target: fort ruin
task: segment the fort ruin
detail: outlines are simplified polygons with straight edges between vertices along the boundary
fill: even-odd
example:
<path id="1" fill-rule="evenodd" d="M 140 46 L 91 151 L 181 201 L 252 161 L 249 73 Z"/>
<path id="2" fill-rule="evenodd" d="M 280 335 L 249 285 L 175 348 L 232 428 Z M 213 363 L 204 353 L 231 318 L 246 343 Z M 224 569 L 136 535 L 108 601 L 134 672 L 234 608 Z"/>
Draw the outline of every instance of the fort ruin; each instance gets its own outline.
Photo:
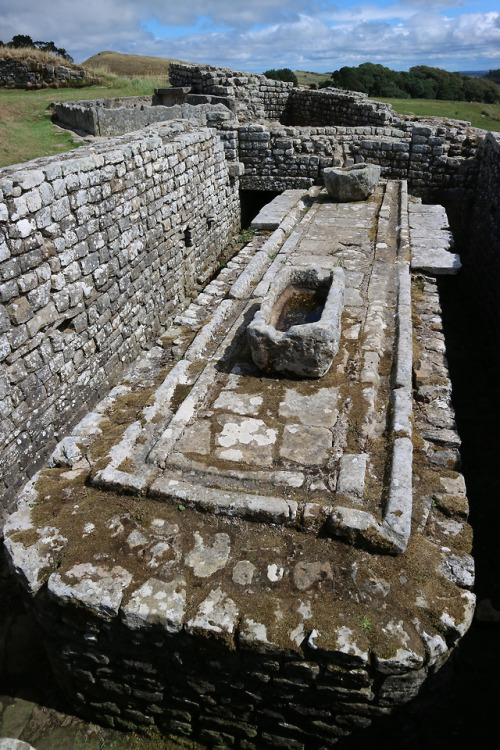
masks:
<path id="1" fill-rule="evenodd" d="M 60 120 L 100 137 L 77 152 L 0 170 L 2 375 L 2 474 L 5 486 L 5 544 L 12 569 L 25 588 L 60 683 L 78 712 L 119 728 L 154 723 L 171 731 L 194 735 L 210 746 L 329 747 L 353 729 L 415 696 L 426 677 L 441 665 L 470 624 L 474 605 L 471 539 L 435 276 L 460 269 L 446 213 L 436 200 L 470 203 L 474 230 L 469 259 L 486 290 L 495 284 L 495 262 L 484 275 L 481 264 L 498 246 L 499 139 L 462 123 L 400 118 L 389 108 L 347 91 L 303 91 L 259 77 L 204 66 L 171 65 L 173 89 L 157 92 L 154 106 L 144 102 L 73 103 L 56 107 Z M 330 371 L 319 380 L 289 379 L 257 371 L 249 354 L 245 330 L 280 270 L 314 265 L 330 271 L 343 266 L 345 294 L 339 350 Z M 334 204 L 321 187 L 324 167 L 379 163 L 383 178 L 367 201 Z M 229 249 L 240 228 L 240 198 L 246 190 L 280 193 L 253 221 L 254 237 L 231 259 Z"/>

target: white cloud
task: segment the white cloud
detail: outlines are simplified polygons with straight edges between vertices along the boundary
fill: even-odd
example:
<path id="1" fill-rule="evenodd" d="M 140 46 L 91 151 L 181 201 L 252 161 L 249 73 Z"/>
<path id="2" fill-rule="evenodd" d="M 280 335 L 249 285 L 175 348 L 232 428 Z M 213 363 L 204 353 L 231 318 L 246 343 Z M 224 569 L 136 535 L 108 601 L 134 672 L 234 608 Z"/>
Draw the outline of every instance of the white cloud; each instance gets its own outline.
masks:
<path id="1" fill-rule="evenodd" d="M 346 8 L 341 4 L 302 0 L 186 0 L 176 3 L 170 0 L 87 0 L 83 3 L 66 0 L 17 0 L 0 0 L 0 36 L 5 42 L 17 33 L 28 34 L 34 39 L 52 40 L 59 46 L 65 47 L 78 61 L 107 49 L 225 65 L 229 67 L 259 71 L 272 67 L 284 67 L 328 70 L 369 60 L 381 62 L 392 67 L 404 68 L 416 64 L 436 64 L 457 69 L 487 67 L 500 57 L 500 15 L 497 11 L 466 13 L 465 0 L 375 0 Z M 203 33 L 181 35 L 182 29 L 169 39 L 156 36 L 143 27 L 162 29 L 150 20 L 154 19 L 165 27 L 194 27 L 201 16 L 205 19 Z M 493 5 L 494 0 L 482 0 L 482 8 Z"/>

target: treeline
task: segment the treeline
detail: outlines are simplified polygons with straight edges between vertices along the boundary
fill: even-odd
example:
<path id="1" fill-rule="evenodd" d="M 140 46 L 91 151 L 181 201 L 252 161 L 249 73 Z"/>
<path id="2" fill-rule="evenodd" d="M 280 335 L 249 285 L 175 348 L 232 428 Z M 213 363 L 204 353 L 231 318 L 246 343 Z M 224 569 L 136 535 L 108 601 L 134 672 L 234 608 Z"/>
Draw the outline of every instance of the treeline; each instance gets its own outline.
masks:
<path id="1" fill-rule="evenodd" d="M 1 40 L 0 42 L 0 46 L 17 49 L 24 48 L 33 48 L 44 52 L 48 52 L 59 56 L 73 63 L 73 59 L 64 48 L 57 48 L 53 41 L 46 42 L 44 41 L 33 41 L 29 35 L 14 35 L 12 40 L 4 44 Z"/>
<path id="2" fill-rule="evenodd" d="M 471 101 L 489 103 L 500 102 L 500 87 L 492 79 L 471 77 L 460 73 L 451 73 L 441 69 L 425 66 L 418 66 L 410 68 L 409 72 L 397 72 L 378 64 L 366 62 L 356 67 L 343 67 L 330 75 L 334 86 L 343 89 L 363 92 L 372 97 L 437 99 L 459 101 Z M 332 85 L 327 81 L 322 86 Z"/>

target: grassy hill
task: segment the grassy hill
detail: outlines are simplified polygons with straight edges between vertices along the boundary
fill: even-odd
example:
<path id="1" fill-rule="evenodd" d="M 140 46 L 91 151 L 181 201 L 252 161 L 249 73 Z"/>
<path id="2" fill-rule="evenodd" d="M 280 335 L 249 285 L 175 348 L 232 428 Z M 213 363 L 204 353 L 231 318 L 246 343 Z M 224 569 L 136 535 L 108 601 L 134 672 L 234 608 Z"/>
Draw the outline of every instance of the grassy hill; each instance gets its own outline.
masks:
<path id="1" fill-rule="evenodd" d="M 151 77 L 168 76 L 168 71 L 170 63 L 180 61 L 172 59 L 121 53 L 110 51 L 103 51 L 92 56 L 82 63 L 82 67 L 98 72 L 101 71 L 106 71 L 119 76 L 132 77 Z"/>
<path id="2" fill-rule="evenodd" d="M 297 70 L 294 71 L 297 78 L 300 86 L 303 86 L 309 88 L 311 84 L 316 84 L 319 88 L 319 84 L 331 80 L 331 73 L 318 73 L 307 71 Z"/>

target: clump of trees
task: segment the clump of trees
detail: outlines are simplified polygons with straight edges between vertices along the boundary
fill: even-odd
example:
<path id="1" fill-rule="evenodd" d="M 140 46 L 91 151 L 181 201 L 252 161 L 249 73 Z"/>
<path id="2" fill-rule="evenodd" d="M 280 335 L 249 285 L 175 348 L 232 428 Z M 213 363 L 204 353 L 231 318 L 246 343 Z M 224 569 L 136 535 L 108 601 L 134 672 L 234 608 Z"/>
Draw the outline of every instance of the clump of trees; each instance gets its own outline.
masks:
<path id="1" fill-rule="evenodd" d="M 33 41 L 29 35 L 21 35 L 14 35 L 11 41 L 4 44 L 1 40 L 0 42 L 0 46 L 17 49 L 22 48 L 31 48 L 57 55 L 72 63 L 73 59 L 64 48 L 57 48 L 53 41 L 46 42 L 44 41 Z"/>
<path id="2" fill-rule="evenodd" d="M 367 96 L 394 98 L 416 98 L 495 103 L 500 101 L 500 88 L 491 74 L 499 71 L 491 71 L 488 77 L 477 78 L 422 65 L 410 68 L 409 72 L 397 72 L 378 64 L 366 62 L 357 67 L 343 67 L 331 74 L 333 85 L 342 89 L 366 92 Z M 327 82 L 320 86 L 332 85 Z"/>
<path id="3" fill-rule="evenodd" d="M 287 68 L 280 69 L 271 69 L 264 72 L 263 75 L 269 79 L 283 81 L 288 82 L 292 82 L 296 87 L 298 84 L 298 80 L 295 74 L 291 69 Z"/>

